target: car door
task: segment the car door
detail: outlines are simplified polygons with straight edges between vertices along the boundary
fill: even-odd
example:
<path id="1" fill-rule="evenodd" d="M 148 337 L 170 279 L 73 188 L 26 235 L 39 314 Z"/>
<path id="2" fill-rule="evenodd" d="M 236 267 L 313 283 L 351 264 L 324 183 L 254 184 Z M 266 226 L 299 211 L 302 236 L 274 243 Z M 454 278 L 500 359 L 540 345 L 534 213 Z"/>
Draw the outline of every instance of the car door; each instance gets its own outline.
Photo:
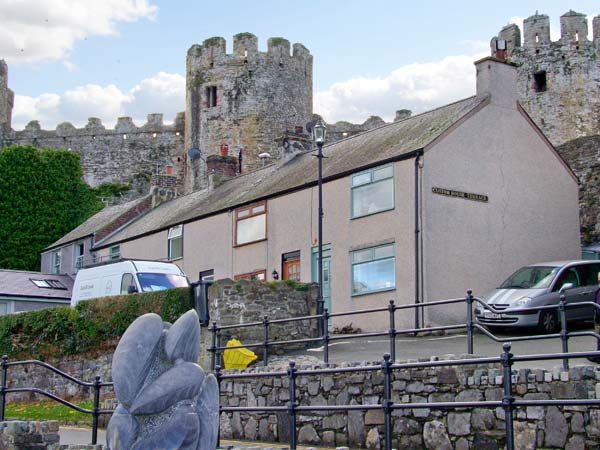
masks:
<path id="1" fill-rule="evenodd" d="M 600 272 L 600 263 L 595 263 L 591 264 L 583 264 L 579 266 L 579 270 L 582 275 L 583 283 L 583 288 L 579 300 L 581 302 L 595 302 L 595 294 L 599 287 L 598 284 L 598 275 Z M 580 319 L 585 320 L 593 320 L 595 308 L 591 306 L 585 306 L 580 308 Z"/>
<path id="2" fill-rule="evenodd" d="M 568 266 L 559 275 L 553 287 L 553 292 L 556 297 L 556 304 L 559 304 L 560 296 L 559 292 L 562 286 L 566 284 L 572 284 L 573 287 L 564 291 L 566 303 L 567 305 L 581 302 L 583 297 L 583 293 L 585 289 L 583 278 L 584 274 L 579 266 Z M 576 320 L 584 316 L 584 312 L 581 307 L 567 307 L 565 312 L 567 320 Z"/>

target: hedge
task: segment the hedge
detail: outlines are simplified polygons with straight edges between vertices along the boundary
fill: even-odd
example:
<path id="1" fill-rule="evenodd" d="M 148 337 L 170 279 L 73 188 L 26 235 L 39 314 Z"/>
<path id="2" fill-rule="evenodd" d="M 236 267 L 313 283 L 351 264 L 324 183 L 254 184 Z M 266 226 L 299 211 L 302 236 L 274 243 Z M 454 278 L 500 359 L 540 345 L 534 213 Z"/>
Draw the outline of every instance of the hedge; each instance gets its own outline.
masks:
<path id="1" fill-rule="evenodd" d="M 63 306 L 7 315 L 0 317 L 0 355 L 8 355 L 10 360 L 29 358 L 44 360 L 53 357 L 110 350 L 115 348 L 119 338 L 133 321 L 143 314 L 152 312 L 160 315 L 164 321 L 172 322 L 194 306 L 192 291 L 189 287 L 162 291 L 117 296 L 80 302 L 75 308 Z"/>

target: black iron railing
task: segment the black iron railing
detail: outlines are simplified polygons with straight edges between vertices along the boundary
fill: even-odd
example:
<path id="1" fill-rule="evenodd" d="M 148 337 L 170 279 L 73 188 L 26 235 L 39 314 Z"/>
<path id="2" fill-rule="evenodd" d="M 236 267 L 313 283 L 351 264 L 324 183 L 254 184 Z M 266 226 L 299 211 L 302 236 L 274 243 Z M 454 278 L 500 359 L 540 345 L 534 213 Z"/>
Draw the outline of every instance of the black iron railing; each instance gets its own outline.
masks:
<path id="1" fill-rule="evenodd" d="M 558 353 L 515 356 L 511 353 L 511 344 L 505 343 L 501 354 L 497 357 L 393 364 L 390 354 L 385 354 L 380 365 L 302 370 L 297 369 L 294 361 L 290 361 L 286 371 L 257 372 L 230 374 L 222 374 L 218 365 L 215 372 L 220 386 L 222 381 L 255 378 L 280 378 L 287 377 L 289 381 L 289 400 L 286 405 L 274 406 L 241 407 L 225 406 L 220 407 L 220 412 L 287 412 L 289 420 L 289 445 L 291 450 L 297 449 L 297 417 L 299 413 L 326 411 L 381 410 L 384 414 L 384 450 L 392 450 L 392 414 L 393 410 L 412 409 L 424 409 L 491 408 L 503 407 L 505 414 L 505 437 L 507 450 L 514 450 L 514 412 L 516 407 L 539 406 L 600 406 L 600 399 L 557 399 L 539 400 L 515 399 L 513 395 L 512 376 L 512 366 L 516 361 L 556 360 L 583 357 L 600 357 L 600 351 L 590 352 Z M 503 395 L 501 400 L 446 402 L 412 402 L 394 403 L 392 399 L 392 374 L 396 370 L 468 365 L 493 364 L 502 364 L 502 374 Z M 382 371 L 384 380 L 384 389 L 380 404 L 358 405 L 337 405 L 309 406 L 299 405 L 296 399 L 296 380 L 298 376 L 311 376 L 352 372 L 375 372 Z"/>
<path id="2" fill-rule="evenodd" d="M 506 342 L 549 339 L 561 339 L 563 353 L 568 353 L 568 338 L 579 336 L 590 336 L 600 340 L 600 335 L 592 331 L 569 332 L 567 328 L 566 309 L 587 306 L 600 310 L 600 305 L 590 302 L 567 303 L 565 295 L 561 292 L 559 305 L 531 307 L 511 309 L 510 313 L 522 313 L 546 310 L 558 310 L 561 327 L 560 333 L 502 338 L 498 337 L 473 319 L 473 304 L 497 314 L 507 314 L 507 311 L 497 309 L 472 295 L 471 289 L 464 298 L 450 299 L 416 304 L 396 305 L 394 300 L 390 300 L 388 306 L 376 308 L 336 313 L 330 313 L 326 308 L 322 314 L 282 319 L 270 319 L 266 315 L 261 322 L 220 326 L 214 320 L 210 329 L 212 333 L 212 343 L 210 349 L 212 371 L 217 367 L 217 358 L 221 356 L 224 350 L 242 348 L 263 348 L 263 365 L 268 366 L 269 348 L 277 346 L 288 346 L 300 344 L 321 344 L 323 348 L 323 359 L 325 364 L 329 365 L 329 345 L 332 341 L 385 336 L 389 336 L 389 352 L 392 363 L 396 360 L 396 336 L 451 330 L 467 330 L 467 354 L 474 354 L 474 334 L 476 329 L 491 339 L 499 343 Z M 329 318 L 378 313 L 388 311 L 389 321 L 389 328 L 386 330 L 339 336 L 331 336 L 327 326 L 321 326 L 322 336 L 300 339 L 275 341 L 270 339 L 270 326 L 277 324 L 315 320 L 327 325 Z M 466 304 L 466 323 L 442 326 L 403 329 L 397 330 L 395 324 L 395 311 L 440 306 L 450 304 Z M 254 342 L 236 346 L 221 346 L 221 339 L 224 331 L 249 328 L 263 327 L 263 342 Z M 563 358 L 563 366 L 567 371 L 569 367 L 568 358 Z"/>
<path id="3" fill-rule="evenodd" d="M 91 444 L 96 445 L 97 441 L 98 420 L 100 415 L 107 414 L 112 414 L 113 410 L 100 410 L 100 391 L 102 387 L 114 386 L 112 382 L 102 382 L 100 376 L 96 376 L 94 382 L 86 382 L 78 379 L 46 363 L 36 360 L 30 360 L 10 362 L 5 354 L 2 358 L 1 367 L 0 406 L 0 421 L 5 421 L 6 397 L 9 393 L 30 392 L 43 395 L 79 412 L 92 415 L 92 440 Z M 11 367 L 33 365 L 45 368 L 78 385 L 89 388 L 93 388 L 93 410 L 83 408 L 42 389 L 34 387 L 10 388 L 7 387 L 8 375 L 8 369 Z"/>

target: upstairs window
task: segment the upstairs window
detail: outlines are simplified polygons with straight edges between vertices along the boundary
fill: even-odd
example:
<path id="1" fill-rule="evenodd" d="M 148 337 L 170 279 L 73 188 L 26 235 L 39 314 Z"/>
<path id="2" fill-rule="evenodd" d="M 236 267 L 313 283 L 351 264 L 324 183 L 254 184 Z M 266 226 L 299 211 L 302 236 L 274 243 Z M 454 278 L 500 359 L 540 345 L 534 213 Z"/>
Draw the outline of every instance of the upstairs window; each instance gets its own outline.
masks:
<path id="1" fill-rule="evenodd" d="M 267 239 L 266 238 L 266 202 L 261 202 L 249 206 L 237 209 L 235 213 L 236 226 L 235 229 L 235 245 L 242 245 Z"/>
<path id="2" fill-rule="evenodd" d="M 393 168 L 392 164 L 381 166 L 353 175 L 351 179 L 351 217 L 355 218 L 393 209 L 394 207 L 394 191 Z"/>
<path id="3" fill-rule="evenodd" d="M 210 86 L 206 87 L 206 103 L 208 108 L 215 107 L 217 106 L 217 87 L 215 86 Z"/>
<path id="4" fill-rule="evenodd" d="M 383 245 L 364 249 L 351 252 L 352 290 L 352 295 L 359 295 L 372 292 L 390 290 L 395 288 L 395 255 L 394 244 Z"/>
<path id="5" fill-rule="evenodd" d="M 58 274 L 60 273 L 61 259 L 61 255 L 60 250 L 52 253 L 52 273 L 54 274 Z"/>
<path id="6" fill-rule="evenodd" d="M 547 90 L 547 72 L 545 71 L 541 71 L 534 73 L 534 88 L 536 92 L 543 92 Z"/>
<path id="7" fill-rule="evenodd" d="M 179 225 L 170 228 L 168 234 L 168 259 L 172 260 L 184 257 L 183 256 L 183 225 Z"/>

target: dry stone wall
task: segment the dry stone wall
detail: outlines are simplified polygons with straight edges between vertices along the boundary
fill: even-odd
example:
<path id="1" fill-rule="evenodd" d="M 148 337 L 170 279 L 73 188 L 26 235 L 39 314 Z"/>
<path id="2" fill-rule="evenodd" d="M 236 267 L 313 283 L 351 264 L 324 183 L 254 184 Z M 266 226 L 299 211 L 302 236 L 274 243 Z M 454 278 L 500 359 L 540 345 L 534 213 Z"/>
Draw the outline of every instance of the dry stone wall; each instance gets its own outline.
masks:
<path id="1" fill-rule="evenodd" d="M 505 441 L 505 416 L 503 408 L 484 408 L 444 410 L 414 408 L 393 411 L 393 449 L 419 449 L 494 450 L 503 448 Z M 502 399 L 502 369 L 495 364 L 393 371 L 392 398 L 395 403 L 470 401 L 497 401 Z M 600 409 L 580 406 L 517 408 L 515 414 L 516 449 L 546 448 L 597 449 L 600 441 Z M 300 444 L 312 445 L 378 449 L 383 447 L 384 416 L 381 410 L 343 412 L 301 412 L 298 418 L 298 439 Z M 383 375 L 380 370 L 372 372 L 298 376 L 296 397 L 300 406 L 381 404 L 383 392 Z M 600 369 L 581 366 L 564 373 L 558 368 L 552 371 L 521 369 L 512 372 L 514 398 L 536 399 L 600 398 Z M 221 384 L 221 406 L 288 406 L 289 397 L 289 379 L 285 376 L 281 378 L 260 378 L 237 380 L 224 380 Z M 289 436 L 287 413 L 264 413 L 234 412 L 221 415 L 221 437 L 286 442 Z M 297 369 L 306 370 L 320 367 L 299 365 Z"/>
<path id="2" fill-rule="evenodd" d="M 44 422 L 28 421 L 10 421 L 8 422 L 0 422 L 0 449 L 21 450 L 103 450 L 104 446 L 100 444 L 96 445 L 63 445 L 59 444 L 59 425 L 58 421 L 48 421 Z"/>

